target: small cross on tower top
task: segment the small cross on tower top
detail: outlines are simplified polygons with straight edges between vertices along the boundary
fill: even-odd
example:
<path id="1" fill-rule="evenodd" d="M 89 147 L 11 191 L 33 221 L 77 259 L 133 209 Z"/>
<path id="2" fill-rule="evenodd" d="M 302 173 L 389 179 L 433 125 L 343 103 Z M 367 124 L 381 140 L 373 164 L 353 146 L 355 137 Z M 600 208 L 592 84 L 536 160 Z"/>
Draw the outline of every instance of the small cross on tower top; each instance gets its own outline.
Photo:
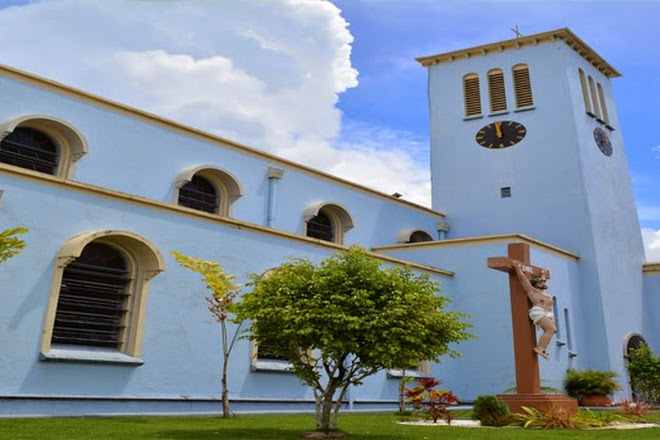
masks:
<path id="1" fill-rule="evenodd" d="M 519 38 L 523 36 L 522 33 L 519 32 L 519 28 L 518 25 L 515 25 L 515 28 L 510 28 L 512 32 L 513 31 L 516 35 L 516 38 Z"/>

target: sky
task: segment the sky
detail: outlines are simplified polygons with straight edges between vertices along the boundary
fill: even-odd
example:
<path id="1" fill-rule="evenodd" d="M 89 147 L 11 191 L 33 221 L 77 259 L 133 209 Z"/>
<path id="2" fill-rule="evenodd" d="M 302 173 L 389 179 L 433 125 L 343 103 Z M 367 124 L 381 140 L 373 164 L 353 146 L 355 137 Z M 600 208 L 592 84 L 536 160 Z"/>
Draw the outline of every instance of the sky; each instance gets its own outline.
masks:
<path id="1" fill-rule="evenodd" d="M 660 262 L 660 135 L 656 128 L 660 119 L 660 26 L 660 1 L 551 1 L 324 0 L 0 0 L 0 62 L 254 147 L 388 193 L 400 192 L 406 200 L 430 206 L 429 130 L 426 71 L 413 58 L 514 38 L 511 28 L 517 25 L 524 36 L 567 26 L 624 75 L 612 81 L 648 260 Z"/>

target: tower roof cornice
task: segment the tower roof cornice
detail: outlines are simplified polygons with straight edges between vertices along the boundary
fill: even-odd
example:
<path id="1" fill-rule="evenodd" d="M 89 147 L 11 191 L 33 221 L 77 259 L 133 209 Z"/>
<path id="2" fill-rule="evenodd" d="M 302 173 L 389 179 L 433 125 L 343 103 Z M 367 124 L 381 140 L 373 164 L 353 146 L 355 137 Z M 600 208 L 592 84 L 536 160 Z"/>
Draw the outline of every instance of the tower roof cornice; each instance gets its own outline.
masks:
<path id="1" fill-rule="evenodd" d="M 494 53 L 497 53 L 545 43 L 553 42 L 561 40 L 607 77 L 610 78 L 620 77 L 622 75 L 568 28 L 559 29 L 497 42 L 473 47 L 450 52 L 416 58 L 416 59 L 423 67 L 430 67 L 438 64 L 447 63 Z"/>

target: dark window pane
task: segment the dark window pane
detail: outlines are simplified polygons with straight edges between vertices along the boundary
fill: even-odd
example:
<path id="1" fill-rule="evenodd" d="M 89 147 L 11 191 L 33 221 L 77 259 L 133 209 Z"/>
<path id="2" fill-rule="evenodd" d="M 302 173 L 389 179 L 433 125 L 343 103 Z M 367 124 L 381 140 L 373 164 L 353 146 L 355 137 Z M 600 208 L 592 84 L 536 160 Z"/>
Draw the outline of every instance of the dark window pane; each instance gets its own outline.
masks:
<path id="1" fill-rule="evenodd" d="M 126 261 L 120 253 L 108 245 L 97 243 L 90 243 L 84 249 L 80 257 L 64 268 L 51 342 L 55 343 L 118 348 L 121 343 L 121 339 L 128 296 L 127 286 L 130 278 Z"/>
<path id="2" fill-rule="evenodd" d="M 310 237 L 332 242 L 334 239 L 334 228 L 331 219 L 327 215 L 322 212 L 319 212 L 318 215 L 308 221 L 307 226 L 307 236 Z"/>
<path id="3" fill-rule="evenodd" d="M 5 137 L 0 144 L 0 162 L 48 174 L 54 175 L 57 168 L 59 156 L 58 148 L 50 137 L 38 130 L 29 128 L 23 128 L 19 127 Z"/>
<path id="4" fill-rule="evenodd" d="M 432 241 L 433 240 L 431 236 L 427 233 L 423 231 L 414 231 L 410 236 L 409 242 L 411 243 L 422 242 Z"/>
<path id="5" fill-rule="evenodd" d="M 275 354 L 271 347 L 263 344 L 259 344 L 257 348 L 257 358 L 265 360 L 276 360 L 287 361 L 290 360 L 286 357 Z"/>
<path id="6" fill-rule="evenodd" d="M 211 213 L 217 213 L 218 203 L 218 195 L 214 186 L 205 178 L 195 175 L 190 181 L 180 188 L 179 193 L 178 205 L 185 206 L 194 209 Z"/>

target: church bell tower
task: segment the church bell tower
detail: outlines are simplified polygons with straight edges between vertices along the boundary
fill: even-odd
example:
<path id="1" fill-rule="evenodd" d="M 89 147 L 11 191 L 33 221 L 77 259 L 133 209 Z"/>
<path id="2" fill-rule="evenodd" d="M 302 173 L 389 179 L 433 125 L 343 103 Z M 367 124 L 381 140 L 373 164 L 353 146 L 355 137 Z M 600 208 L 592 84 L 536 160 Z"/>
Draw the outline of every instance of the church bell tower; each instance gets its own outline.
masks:
<path id="1" fill-rule="evenodd" d="M 578 254 L 581 327 L 582 347 L 591 344 L 580 357 L 587 367 L 619 370 L 622 366 L 622 333 L 641 331 L 643 247 L 626 156 L 610 80 L 620 76 L 617 70 L 567 28 L 416 59 L 428 69 L 431 131 L 431 171 L 433 182 L 433 208 L 446 214 L 451 229 L 447 238 L 456 238 L 519 233 Z"/>

